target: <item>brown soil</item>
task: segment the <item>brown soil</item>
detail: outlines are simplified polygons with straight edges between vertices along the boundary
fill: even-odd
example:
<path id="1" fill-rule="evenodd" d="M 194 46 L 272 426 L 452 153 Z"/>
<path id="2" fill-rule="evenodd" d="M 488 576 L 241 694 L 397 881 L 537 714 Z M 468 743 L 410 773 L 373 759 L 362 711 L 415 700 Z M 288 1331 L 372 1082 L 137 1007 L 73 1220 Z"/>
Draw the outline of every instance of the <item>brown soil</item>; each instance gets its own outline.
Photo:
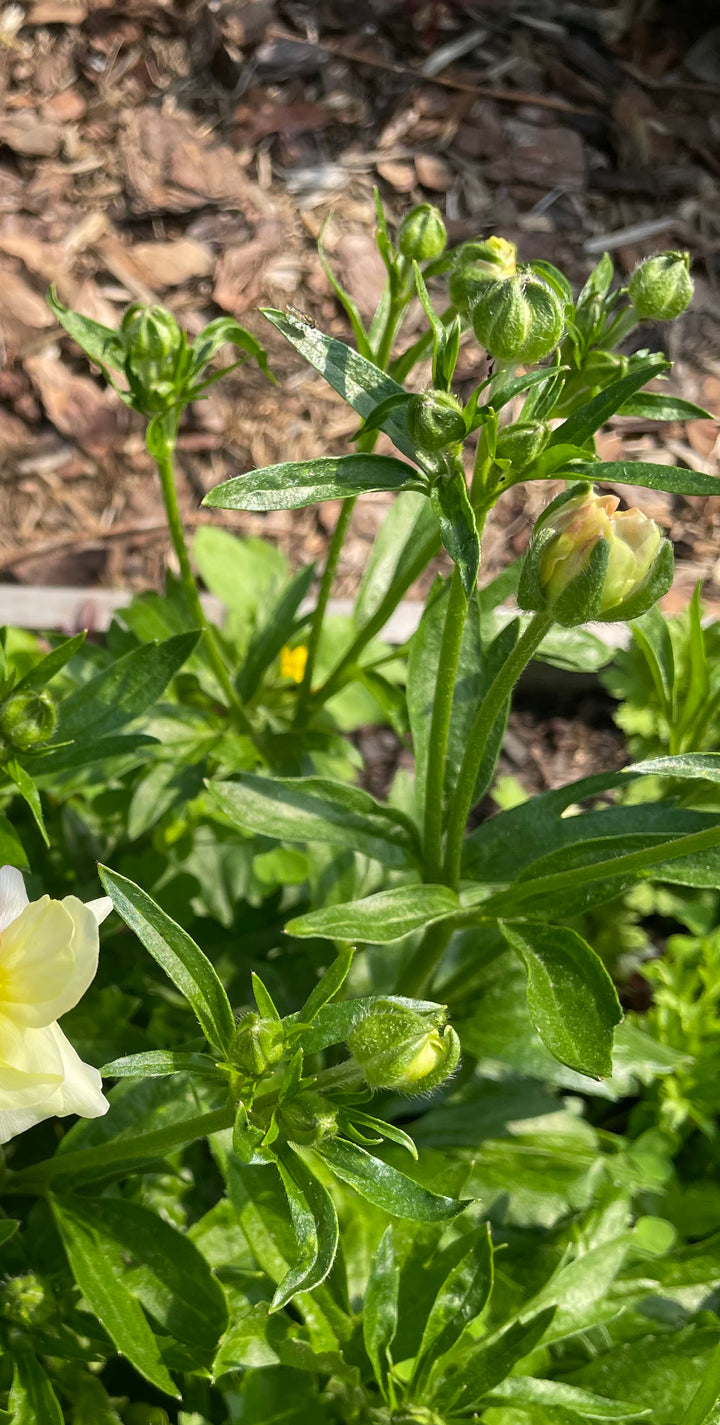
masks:
<path id="1" fill-rule="evenodd" d="M 653 247 L 688 246 L 693 255 L 698 297 L 680 323 L 647 333 L 648 344 L 671 342 L 675 389 L 720 413 L 720 326 L 717 301 L 720 243 L 720 51 L 711 7 L 674 7 L 547 0 L 540 6 L 467 0 L 326 0 L 322 3 L 154 3 L 150 0 L 28 0 L 0 12 L 0 451 L 0 568 L 6 580 L 160 586 L 169 555 L 158 491 L 137 420 L 111 396 L 56 327 L 42 297 L 49 282 L 83 313 L 115 326 L 128 300 L 162 300 L 193 333 L 220 312 L 231 313 L 267 341 L 277 388 L 248 365 L 190 411 L 181 440 L 181 497 L 189 525 L 211 520 L 277 541 L 294 564 L 321 556 L 338 511 L 334 505 L 263 517 L 210 514 L 199 509 L 203 493 L 224 478 L 254 466 L 344 449 L 357 420 L 260 317 L 258 306 L 293 303 L 325 329 L 345 338 L 348 329 L 318 262 L 315 241 L 324 222 L 327 253 L 366 316 L 376 301 L 383 275 L 373 240 L 373 184 L 378 183 L 392 222 L 417 201 L 430 199 L 445 208 L 452 241 L 497 231 L 518 242 L 521 256 L 551 258 L 580 283 L 604 245 L 610 246 L 622 274 Z M 681 558 L 672 602 L 683 604 L 697 578 L 703 579 L 711 608 L 720 609 L 716 497 L 695 501 L 642 490 L 633 496 L 670 531 Z M 665 461 L 717 473 L 717 422 L 665 427 L 627 420 L 603 435 L 603 455 Z M 524 547 L 529 527 L 550 492 L 535 484 L 502 501 L 488 528 L 484 569 L 489 577 Z M 335 592 L 343 597 L 355 588 L 386 501 L 372 497 L 359 502 Z M 468 336 L 463 343 L 459 376 L 468 393 L 483 373 L 483 355 Z"/>

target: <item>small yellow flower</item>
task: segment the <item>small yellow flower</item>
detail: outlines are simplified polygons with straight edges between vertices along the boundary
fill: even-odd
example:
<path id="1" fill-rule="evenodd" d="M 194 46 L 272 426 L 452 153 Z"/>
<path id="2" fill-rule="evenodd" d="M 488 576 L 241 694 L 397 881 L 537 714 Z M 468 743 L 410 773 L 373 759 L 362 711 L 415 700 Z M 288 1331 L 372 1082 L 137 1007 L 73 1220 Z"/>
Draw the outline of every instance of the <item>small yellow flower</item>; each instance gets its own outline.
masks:
<path id="1" fill-rule="evenodd" d="M 292 648 L 286 644 L 280 652 L 280 673 L 283 678 L 289 679 L 298 684 L 302 683 L 308 656 L 308 650 L 306 646 L 302 645 Z"/>
<path id="2" fill-rule="evenodd" d="M 108 1108 L 98 1071 L 81 1060 L 55 1021 L 77 1004 L 96 975 L 99 947 L 98 927 L 113 907 L 108 897 L 85 904 L 72 895 L 58 901 L 46 896 L 29 904 L 21 872 L 11 866 L 0 868 L 0 1144 L 49 1117 L 73 1114 L 90 1118 L 103 1115 Z"/>

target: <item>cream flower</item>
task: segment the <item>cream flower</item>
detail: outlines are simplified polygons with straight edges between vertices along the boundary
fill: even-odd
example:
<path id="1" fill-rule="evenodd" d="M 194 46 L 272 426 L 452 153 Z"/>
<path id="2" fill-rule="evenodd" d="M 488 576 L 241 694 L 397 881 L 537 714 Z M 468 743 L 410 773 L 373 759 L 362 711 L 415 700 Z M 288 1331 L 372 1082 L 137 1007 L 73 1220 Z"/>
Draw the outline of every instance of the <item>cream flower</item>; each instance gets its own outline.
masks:
<path id="1" fill-rule="evenodd" d="M 109 1106 L 103 1094 L 100 1073 L 82 1062 L 55 1021 L 78 1003 L 96 974 L 99 948 L 98 927 L 113 908 L 109 897 L 84 904 L 73 895 L 56 902 L 47 895 L 30 904 L 20 871 L 6 865 L 0 869 L 0 1144 L 49 1117 L 73 1114 L 89 1118 L 103 1115 Z"/>

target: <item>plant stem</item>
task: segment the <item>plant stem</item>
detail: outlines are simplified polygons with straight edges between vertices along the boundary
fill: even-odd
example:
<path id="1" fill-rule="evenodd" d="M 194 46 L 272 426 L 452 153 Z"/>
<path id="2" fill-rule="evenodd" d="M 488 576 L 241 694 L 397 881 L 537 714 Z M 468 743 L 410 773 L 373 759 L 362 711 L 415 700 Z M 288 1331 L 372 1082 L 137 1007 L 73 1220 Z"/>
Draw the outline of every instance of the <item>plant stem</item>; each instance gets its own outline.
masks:
<path id="1" fill-rule="evenodd" d="M 357 497 L 357 496 L 345 499 L 332 537 L 313 615 L 307 649 L 307 658 L 296 705 L 295 722 L 299 723 L 303 718 L 312 690 L 312 680 L 326 611 L 335 577 L 340 556 Z"/>
<path id="2" fill-rule="evenodd" d="M 429 562 L 440 550 L 440 536 L 434 534 L 420 548 L 416 558 L 408 568 L 404 577 L 392 586 L 378 607 L 375 613 L 359 631 L 352 643 L 324 683 L 313 695 L 313 701 L 318 705 L 326 701 L 343 687 L 349 671 L 353 666 L 364 648 L 384 626 L 410 587 L 424 570 Z"/>
<path id="3" fill-rule="evenodd" d="M 419 944 L 398 978 L 397 994 L 416 998 L 430 982 L 445 950 L 454 928 L 452 922 L 438 921 L 427 928 Z"/>
<path id="4" fill-rule="evenodd" d="M 497 718 L 522 671 L 530 660 L 551 626 L 551 619 L 545 614 L 536 613 L 488 690 L 477 712 L 469 738 L 448 820 L 448 835 L 443 881 L 455 890 L 459 883 L 463 839 L 468 816 L 472 806 L 477 776 L 487 744 Z"/>
<path id="5" fill-rule="evenodd" d="M 191 613 L 203 633 L 208 660 L 223 691 L 227 704 L 246 733 L 252 737 L 253 729 L 233 684 L 223 657 L 217 645 L 213 629 L 206 619 L 191 566 L 178 505 L 174 474 L 173 447 L 168 441 L 163 451 L 154 454 L 160 478 L 166 516 L 174 550 L 179 564 L 182 588 Z"/>
<path id="6" fill-rule="evenodd" d="M 452 576 L 440 650 L 429 737 L 424 806 L 424 879 L 431 883 L 439 879 L 442 868 L 443 794 L 445 781 L 445 769 L 449 732 L 458 664 L 468 604 L 457 565 Z"/>

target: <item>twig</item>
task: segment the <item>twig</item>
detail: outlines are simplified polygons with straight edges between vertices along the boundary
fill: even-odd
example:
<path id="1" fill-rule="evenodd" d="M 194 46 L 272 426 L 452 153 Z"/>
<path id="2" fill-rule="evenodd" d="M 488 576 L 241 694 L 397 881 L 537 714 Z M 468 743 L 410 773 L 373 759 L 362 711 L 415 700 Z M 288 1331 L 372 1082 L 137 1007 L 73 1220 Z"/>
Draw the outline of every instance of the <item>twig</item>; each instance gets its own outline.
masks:
<path id="1" fill-rule="evenodd" d="M 350 47 L 313 40 L 315 48 L 344 59 L 354 64 L 362 64 L 388 72 L 405 75 L 417 83 L 430 83 L 461 92 L 471 93 L 477 96 L 515 104 L 531 104 L 535 106 L 575 114 L 588 114 L 594 111 L 571 104 L 563 99 L 523 91 L 497 88 L 472 82 L 465 82 L 437 74 L 428 80 L 421 71 L 400 63 L 384 60 L 364 52 L 356 52 Z M 267 32 L 270 37 L 290 43 L 307 45 L 308 41 L 272 25 Z"/>
<path id="2" fill-rule="evenodd" d="M 0 570 L 8 569 L 25 561 L 66 550 L 102 548 L 108 540 L 130 538 L 167 532 L 167 522 L 163 520 L 141 524 L 117 525 L 109 529 L 65 535 L 41 541 L 35 544 L 0 552 Z M 214 523 L 213 519 L 196 512 L 191 512 L 184 517 L 186 523 L 194 526 Z"/>

